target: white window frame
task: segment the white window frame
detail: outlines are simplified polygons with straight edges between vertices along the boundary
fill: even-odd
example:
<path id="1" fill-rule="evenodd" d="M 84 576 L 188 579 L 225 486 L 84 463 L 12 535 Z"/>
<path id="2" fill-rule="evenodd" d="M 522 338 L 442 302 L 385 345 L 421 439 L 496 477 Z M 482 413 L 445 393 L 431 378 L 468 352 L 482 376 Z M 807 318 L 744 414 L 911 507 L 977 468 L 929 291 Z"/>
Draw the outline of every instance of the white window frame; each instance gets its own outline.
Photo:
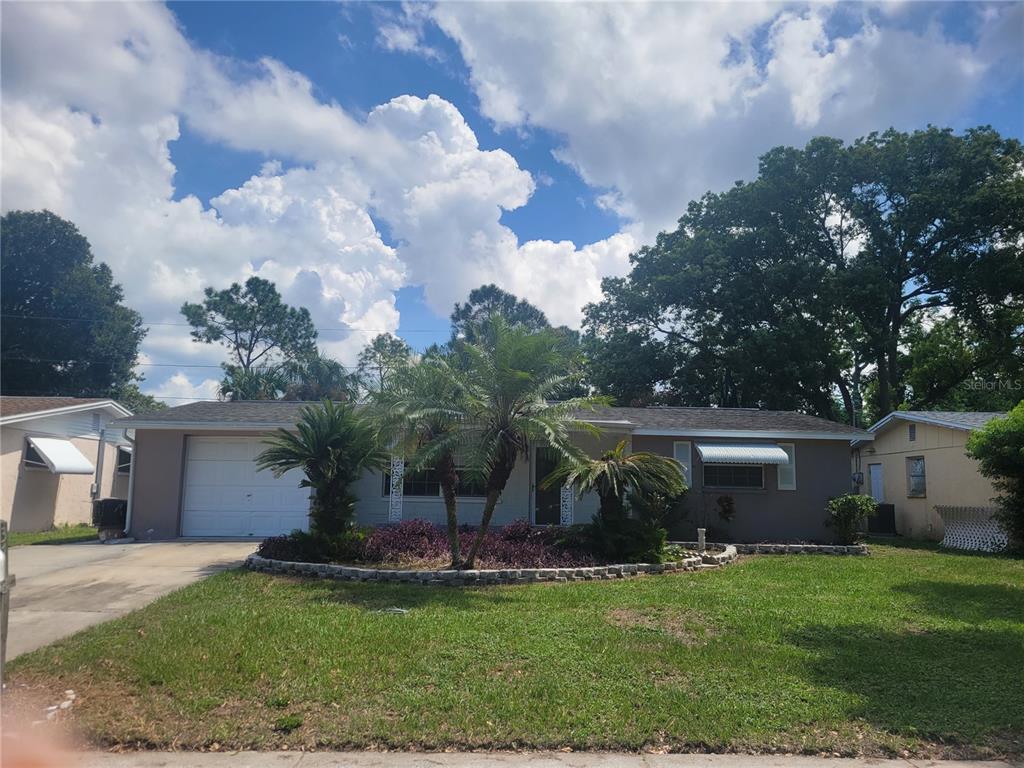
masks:
<path id="1" fill-rule="evenodd" d="M 789 462 L 784 465 L 777 465 L 777 489 L 781 491 L 794 491 L 797 489 L 796 468 L 795 443 L 777 443 L 778 447 L 786 452 L 789 458 Z M 792 472 L 792 481 L 789 483 L 784 483 L 782 476 L 782 472 L 784 468 L 791 468 Z"/>
<path id="2" fill-rule="evenodd" d="M 673 458 L 681 464 L 683 468 L 684 479 L 688 488 L 692 488 L 693 484 L 692 479 L 693 475 L 692 468 L 692 441 L 673 441 Z M 683 462 L 679 455 L 685 450 L 685 462 Z M 680 448 L 685 445 L 685 449 Z"/>
<path id="3" fill-rule="evenodd" d="M 130 474 L 131 462 L 131 452 L 126 450 L 122 446 L 117 446 L 115 457 L 115 473 L 122 476 Z M 121 458 L 123 452 L 127 457 L 127 465 L 123 470 Z"/>
<path id="4" fill-rule="evenodd" d="M 37 449 L 30 444 L 27 437 L 24 442 L 22 458 L 22 464 L 24 468 L 31 470 L 41 470 L 49 472 L 50 468 L 45 462 Z M 35 453 L 39 458 L 38 460 L 29 458 L 29 452 Z"/>
<path id="5" fill-rule="evenodd" d="M 907 498 L 927 498 L 927 469 L 925 456 L 922 455 L 918 456 L 908 456 L 905 460 L 906 466 Z M 922 472 L 917 476 L 921 478 L 923 487 L 920 493 L 914 493 L 912 478 L 916 476 L 912 472 L 913 462 L 921 461 Z"/>

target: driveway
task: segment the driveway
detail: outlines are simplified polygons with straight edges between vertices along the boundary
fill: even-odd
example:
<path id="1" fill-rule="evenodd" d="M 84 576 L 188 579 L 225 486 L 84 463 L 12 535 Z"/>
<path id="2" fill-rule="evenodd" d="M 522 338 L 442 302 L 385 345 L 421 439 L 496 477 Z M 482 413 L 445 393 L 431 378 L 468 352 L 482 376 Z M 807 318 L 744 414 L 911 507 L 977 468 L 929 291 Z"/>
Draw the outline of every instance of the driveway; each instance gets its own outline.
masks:
<path id="1" fill-rule="evenodd" d="M 221 570 L 239 565 L 259 544 L 252 541 L 172 541 L 105 545 L 96 543 L 21 546 L 10 549 L 10 570 L 17 578 L 11 593 L 7 658 L 11 659 L 88 627 L 131 612 L 170 592 Z"/>

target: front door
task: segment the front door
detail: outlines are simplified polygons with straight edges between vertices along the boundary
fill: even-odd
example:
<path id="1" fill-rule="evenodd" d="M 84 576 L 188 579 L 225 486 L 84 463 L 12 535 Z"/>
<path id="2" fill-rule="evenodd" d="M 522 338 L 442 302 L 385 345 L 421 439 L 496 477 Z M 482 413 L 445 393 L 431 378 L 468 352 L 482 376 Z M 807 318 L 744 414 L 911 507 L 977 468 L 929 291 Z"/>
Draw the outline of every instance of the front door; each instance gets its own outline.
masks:
<path id="1" fill-rule="evenodd" d="M 870 493 L 872 497 L 877 503 L 884 503 L 884 493 L 882 464 L 870 464 L 869 469 Z"/>
<path id="2" fill-rule="evenodd" d="M 535 453 L 534 480 L 534 525 L 560 525 L 560 487 L 556 486 L 548 489 L 541 489 L 541 483 L 558 465 L 558 455 L 552 448 L 538 447 Z"/>

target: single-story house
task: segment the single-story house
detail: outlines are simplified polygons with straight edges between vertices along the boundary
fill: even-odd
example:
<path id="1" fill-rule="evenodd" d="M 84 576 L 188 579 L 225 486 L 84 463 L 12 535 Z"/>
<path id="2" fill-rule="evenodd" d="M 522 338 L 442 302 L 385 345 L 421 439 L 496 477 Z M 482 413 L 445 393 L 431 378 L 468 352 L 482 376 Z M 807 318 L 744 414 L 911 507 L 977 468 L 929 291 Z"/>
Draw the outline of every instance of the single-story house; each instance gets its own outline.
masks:
<path id="1" fill-rule="evenodd" d="M 895 505 L 896 532 L 907 537 L 942 540 L 944 532 L 942 519 L 935 510 L 936 506 L 959 507 L 991 507 L 996 492 L 990 481 L 979 473 L 977 462 L 966 454 L 965 447 L 969 433 L 996 418 L 1006 417 L 1003 412 L 896 411 L 883 418 L 867 429 L 874 441 L 855 440 L 853 444 L 853 467 L 859 490 L 867 493 L 880 503 Z"/>
<path id="2" fill-rule="evenodd" d="M 130 416 L 132 412 L 113 400 L 96 398 L 1 396 L 0 401 L 0 470 L 2 474 L 2 494 L 0 498 L 0 515 L 14 532 L 41 531 L 57 525 L 91 522 L 93 498 L 127 498 L 131 447 L 121 430 L 109 427 L 113 420 Z"/>
<path id="3" fill-rule="evenodd" d="M 871 440 L 869 432 L 798 413 L 750 409 L 654 407 L 650 408 L 604 408 L 579 414 L 602 430 L 599 438 L 581 432 L 579 442 L 593 456 L 625 439 L 634 451 L 649 451 L 679 459 L 690 487 L 688 519 L 693 529 L 699 525 L 714 529 L 722 537 L 737 541 L 782 540 L 828 541 L 832 534 L 824 525 L 826 499 L 851 490 L 849 455 L 851 439 Z M 293 427 L 305 402 L 251 401 L 243 402 L 198 402 L 118 421 L 116 426 L 134 431 L 134 450 L 127 533 L 142 540 L 182 537 L 265 537 L 308 526 L 309 491 L 298 487 L 301 476 L 296 470 L 277 478 L 255 466 L 268 431 Z M 538 484 L 555 466 L 545 446 L 534 446 L 514 471 L 493 518 L 496 526 L 524 518 L 537 525 L 588 523 L 596 509 L 596 498 L 576 499 L 570 489 L 543 490 Z M 439 484 L 431 472 L 406 472 L 401 457 L 394 457 L 390 472 L 367 473 L 356 485 L 358 523 L 375 525 L 417 518 L 443 523 L 444 513 Z M 459 495 L 459 516 L 466 523 L 478 523 L 484 502 L 479 487 L 467 478 Z M 728 495 L 735 500 L 735 516 L 729 524 L 718 518 L 718 498 Z"/>

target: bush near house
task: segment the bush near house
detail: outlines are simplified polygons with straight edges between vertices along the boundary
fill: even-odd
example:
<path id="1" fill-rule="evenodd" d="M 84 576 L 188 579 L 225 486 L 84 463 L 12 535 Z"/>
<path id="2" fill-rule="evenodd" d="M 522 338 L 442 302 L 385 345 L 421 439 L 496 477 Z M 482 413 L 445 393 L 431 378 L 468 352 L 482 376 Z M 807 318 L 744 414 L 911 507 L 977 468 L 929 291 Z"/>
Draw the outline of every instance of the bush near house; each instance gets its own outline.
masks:
<path id="1" fill-rule="evenodd" d="M 983 428 L 971 434 L 967 444 L 967 453 L 979 461 L 979 469 L 982 475 L 993 480 L 993 484 L 999 494 L 994 500 L 998 504 L 997 518 L 1009 535 L 1010 547 L 1019 552 L 1024 551 L 1024 400 L 1004 418 L 991 421 Z"/>
<path id="2" fill-rule="evenodd" d="M 826 506 L 828 516 L 827 525 L 835 529 L 837 539 L 840 544 L 853 544 L 860 538 L 860 526 L 867 517 L 875 513 L 877 504 L 871 497 L 853 493 L 829 499 Z"/>

